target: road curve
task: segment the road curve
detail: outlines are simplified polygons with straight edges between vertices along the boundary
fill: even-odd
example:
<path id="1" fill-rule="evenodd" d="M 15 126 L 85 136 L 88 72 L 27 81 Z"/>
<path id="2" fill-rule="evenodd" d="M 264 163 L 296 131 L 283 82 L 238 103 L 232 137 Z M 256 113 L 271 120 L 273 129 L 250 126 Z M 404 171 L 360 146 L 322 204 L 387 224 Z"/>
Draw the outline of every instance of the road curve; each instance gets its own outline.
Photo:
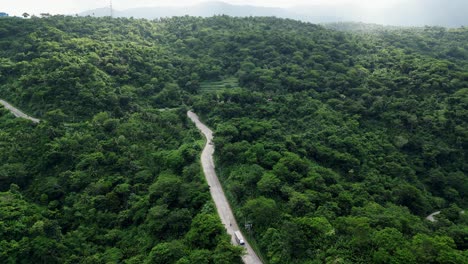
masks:
<path id="1" fill-rule="evenodd" d="M 436 215 L 440 214 L 441 212 L 442 211 L 437 211 L 427 216 L 426 219 L 430 221 L 430 222 L 434 222 L 438 221 L 433 217 Z"/>
<path id="2" fill-rule="evenodd" d="M 224 192 L 216 174 L 213 158 L 214 146 L 212 143 L 213 133 L 208 127 L 201 122 L 196 114 L 188 110 L 187 114 L 190 119 L 195 123 L 197 128 L 205 135 L 207 141 L 202 153 L 201 160 L 204 173 L 207 181 L 210 187 L 210 192 L 213 199 L 222 222 L 226 228 L 228 233 L 231 237 L 231 241 L 233 244 L 237 244 L 234 234 L 235 231 L 240 230 L 235 219 L 229 204 L 224 194 Z M 262 262 L 246 240 L 245 243 L 246 253 L 242 258 L 245 264 L 261 264 Z"/>
<path id="3" fill-rule="evenodd" d="M 40 121 L 40 120 L 29 116 L 24 113 L 7 102 L 1 99 L 0 100 L 0 104 L 1 104 L 12 113 L 13 113 L 14 116 L 22 118 L 28 119 L 35 123 L 39 123 Z"/>
<path id="4" fill-rule="evenodd" d="M 437 219 L 434 218 L 434 216 L 438 215 L 442 212 L 441 211 L 437 211 L 431 214 L 426 217 L 426 220 L 429 220 L 431 222 L 437 222 Z M 461 210 L 460 212 L 459 210 L 459 214 L 465 214 L 465 210 Z"/>

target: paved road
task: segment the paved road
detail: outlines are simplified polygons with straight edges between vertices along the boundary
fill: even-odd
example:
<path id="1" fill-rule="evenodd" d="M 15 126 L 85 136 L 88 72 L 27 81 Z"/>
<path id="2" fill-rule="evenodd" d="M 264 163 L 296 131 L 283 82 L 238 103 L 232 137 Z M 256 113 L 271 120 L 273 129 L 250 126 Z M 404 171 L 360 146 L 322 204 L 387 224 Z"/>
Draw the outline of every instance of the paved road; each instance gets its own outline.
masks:
<path id="1" fill-rule="evenodd" d="M 39 123 L 40 121 L 40 120 L 29 116 L 24 113 L 7 102 L 1 99 L 0 100 L 0 104 L 1 104 L 7 109 L 10 111 L 17 117 L 28 119 L 35 123 Z"/>
<path id="2" fill-rule="evenodd" d="M 426 217 L 426 219 L 432 222 L 436 222 L 437 220 L 433 217 L 436 215 L 440 214 L 441 212 L 442 211 L 439 211 L 435 212 Z"/>
<path id="3" fill-rule="evenodd" d="M 207 181 L 210 187 L 210 192 L 213 199 L 222 222 L 231 236 L 231 240 L 233 244 L 237 244 L 234 235 L 235 231 L 239 230 L 238 225 L 235 219 L 229 204 L 225 196 L 221 185 L 216 174 L 213 159 L 214 145 L 210 144 L 213 138 L 213 132 L 208 127 L 201 123 L 198 117 L 195 113 L 188 111 L 187 114 L 190 119 L 195 123 L 197 127 L 205 136 L 207 140 L 204 150 L 203 150 L 201 158 L 203 170 Z M 242 257 L 245 264 L 261 264 L 261 261 L 246 240 L 245 246 L 247 253 Z"/>
<path id="4" fill-rule="evenodd" d="M 427 216 L 426 219 L 432 222 L 437 222 L 437 219 L 434 218 L 434 216 L 440 214 L 441 212 L 442 211 L 437 211 Z M 462 214 L 465 214 L 465 210 L 462 210 L 458 213 Z"/>

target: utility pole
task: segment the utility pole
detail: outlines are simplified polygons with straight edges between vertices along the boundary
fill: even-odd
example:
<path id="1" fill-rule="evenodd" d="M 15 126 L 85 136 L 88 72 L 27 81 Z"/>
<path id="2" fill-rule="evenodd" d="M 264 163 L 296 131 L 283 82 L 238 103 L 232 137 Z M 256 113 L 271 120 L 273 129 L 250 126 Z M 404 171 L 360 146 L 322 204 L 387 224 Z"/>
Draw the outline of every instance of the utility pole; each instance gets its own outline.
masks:
<path id="1" fill-rule="evenodd" d="M 110 17 L 113 18 L 113 13 L 112 0 L 110 0 Z"/>
<path id="2" fill-rule="evenodd" d="M 112 0 L 109 0 L 110 16 L 110 21 L 109 19 L 110 24 L 109 33 L 109 40 L 111 48 L 112 55 L 114 55 L 114 47 L 112 42 L 113 36 L 113 24 L 112 26 L 113 19 L 112 21 L 113 15 L 113 9 Z"/>

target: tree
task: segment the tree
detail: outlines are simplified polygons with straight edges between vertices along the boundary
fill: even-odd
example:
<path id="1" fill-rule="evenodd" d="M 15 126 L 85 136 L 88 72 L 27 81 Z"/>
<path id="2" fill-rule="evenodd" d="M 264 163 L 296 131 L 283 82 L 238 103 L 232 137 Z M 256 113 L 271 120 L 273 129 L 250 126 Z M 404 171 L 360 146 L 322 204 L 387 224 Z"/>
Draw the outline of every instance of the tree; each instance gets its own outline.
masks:
<path id="1" fill-rule="evenodd" d="M 452 238 L 445 236 L 436 236 L 432 237 L 422 234 L 417 234 L 411 241 L 411 248 L 415 256 L 418 263 L 465 263 L 468 261 L 468 257 L 455 250 L 455 244 Z"/>
<path id="2" fill-rule="evenodd" d="M 176 176 L 168 173 L 165 173 L 160 175 L 155 183 L 151 185 L 149 189 L 150 195 L 150 200 L 155 201 L 159 199 L 165 204 L 169 206 L 175 206 L 177 202 L 179 197 L 179 193 L 182 181 Z"/>
<path id="3" fill-rule="evenodd" d="M 270 199 L 261 196 L 258 198 L 248 200 L 241 210 L 242 214 L 248 221 L 252 223 L 255 229 L 261 230 L 265 230 L 280 217 L 280 213 L 274 200 Z"/>
<path id="4" fill-rule="evenodd" d="M 408 184 L 403 184 L 405 185 L 401 185 L 394 191 L 397 203 L 401 205 L 407 206 L 410 210 L 416 214 L 421 214 L 425 213 L 427 209 L 427 205 L 424 199 L 420 190 L 413 186 Z"/>
<path id="5" fill-rule="evenodd" d="M 299 180 L 307 174 L 309 169 L 309 165 L 306 160 L 302 159 L 295 153 L 287 152 L 283 156 L 273 168 L 274 173 L 279 177 L 285 180 L 286 182 L 291 183 L 295 182 Z"/>
<path id="6" fill-rule="evenodd" d="M 221 240 L 224 233 L 224 228 L 221 223 L 219 218 L 217 216 L 210 214 L 198 214 L 192 221 L 191 227 L 189 231 L 186 236 L 187 241 L 192 248 L 196 248 L 207 249 L 211 250 L 215 248 L 219 241 Z"/>
<path id="7" fill-rule="evenodd" d="M 207 264 L 211 263 L 212 259 L 212 252 L 208 250 L 204 249 L 200 250 L 192 250 L 190 254 L 187 256 L 180 259 L 177 263 L 178 264 L 189 264 L 194 263 Z"/>
<path id="8" fill-rule="evenodd" d="M 168 264 L 175 263 L 184 256 L 185 246 L 181 241 L 176 240 L 166 243 L 162 243 L 158 244 L 152 248 L 150 253 L 148 257 L 145 262 L 149 264 Z"/>
<path id="9" fill-rule="evenodd" d="M 291 252 L 288 251 L 288 247 L 284 244 L 285 240 L 280 231 L 274 228 L 269 228 L 264 232 L 260 241 L 261 245 L 265 251 L 269 260 L 273 264 L 288 263 L 291 259 Z"/>
<path id="10" fill-rule="evenodd" d="M 224 264 L 239 263 L 237 264 L 243 263 L 241 257 L 240 257 L 245 251 L 245 249 L 241 247 L 232 245 L 227 239 L 220 242 L 214 251 L 213 258 L 213 263 L 216 264 Z"/>
<path id="11" fill-rule="evenodd" d="M 408 242 L 398 230 L 394 228 L 386 228 L 375 233 L 372 239 L 376 249 L 373 254 L 373 258 L 372 258 L 375 263 L 391 263 L 401 261 L 408 263 L 416 263 L 416 260 L 412 254 L 402 255 L 408 247 Z"/>
<path id="12" fill-rule="evenodd" d="M 281 182 L 274 174 L 267 172 L 269 173 L 264 173 L 261 179 L 257 183 L 257 187 L 260 192 L 261 193 L 265 195 L 272 195 L 276 194 L 279 190 L 279 189 Z"/>

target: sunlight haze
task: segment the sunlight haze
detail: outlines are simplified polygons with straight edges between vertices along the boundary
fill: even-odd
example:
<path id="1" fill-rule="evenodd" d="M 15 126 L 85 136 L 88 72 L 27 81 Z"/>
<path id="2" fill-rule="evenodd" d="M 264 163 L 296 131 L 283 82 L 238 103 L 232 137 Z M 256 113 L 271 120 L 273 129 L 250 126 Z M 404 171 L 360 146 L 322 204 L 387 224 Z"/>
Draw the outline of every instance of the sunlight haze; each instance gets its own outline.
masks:
<path id="1" fill-rule="evenodd" d="M 11 15 L 19 16 L 25 12 L 37 15 L 41 13 L 62 14 L 73 14 L 82 12 L 87 10 L 109 6 L 110 1 L 104 0 L 45 0 L 41 1 L 33 0 L 22 0 L 6 1 L 2 0 L 3 4 L 0 8 L 0 11 L 9 13 Z M 223 2 L 233 4 L 252 5 L 272 7 L 289 7 L 309 5 L 339 5 L 348 4 L 364 8 L 380 8 L 392 6 L 402 0 L 383 0 L 379 1 L 371 0 L 290 0 L 287 1 L 283 0 L 224 0 Z M 113 0 L 113 8 L 118 10 L 131 8 L 151 6 L 188 6 L 208 1 L 192 0 L 181 0 L 177 1 L 159 0 Z"/>
<path id="2" fill-rule="evenodd" d="M 168 0 L 112 0 L 113 17 L 118 17 L 154 19 L 165 17 L 180 16 L 188 15 L 192 16 L 209 17 L 222 14 L 235 17 L 256 16 L 272 16 L 297 20 L 314 23 L 353 22 L 371 23 L 383 25 L 406 26 L 436 26 L 453 27 L 468 26 L 468 20 L 466 13 L 468 9 L 468 1 L 464 0 L 331 0 L 196 0 L 180 0 L 176 1 Z M 24 13 L 38 16 L 42 13 L 101 17 L 110 15 L 109 8 L 111 0 L 45 0 L 41 1 L 27 0 L 21 0 L 9 1 L 1 0 L 3 4 L 0 8 L 0 12 L 5 12 L 12 16 L 20 16 Z"/>

